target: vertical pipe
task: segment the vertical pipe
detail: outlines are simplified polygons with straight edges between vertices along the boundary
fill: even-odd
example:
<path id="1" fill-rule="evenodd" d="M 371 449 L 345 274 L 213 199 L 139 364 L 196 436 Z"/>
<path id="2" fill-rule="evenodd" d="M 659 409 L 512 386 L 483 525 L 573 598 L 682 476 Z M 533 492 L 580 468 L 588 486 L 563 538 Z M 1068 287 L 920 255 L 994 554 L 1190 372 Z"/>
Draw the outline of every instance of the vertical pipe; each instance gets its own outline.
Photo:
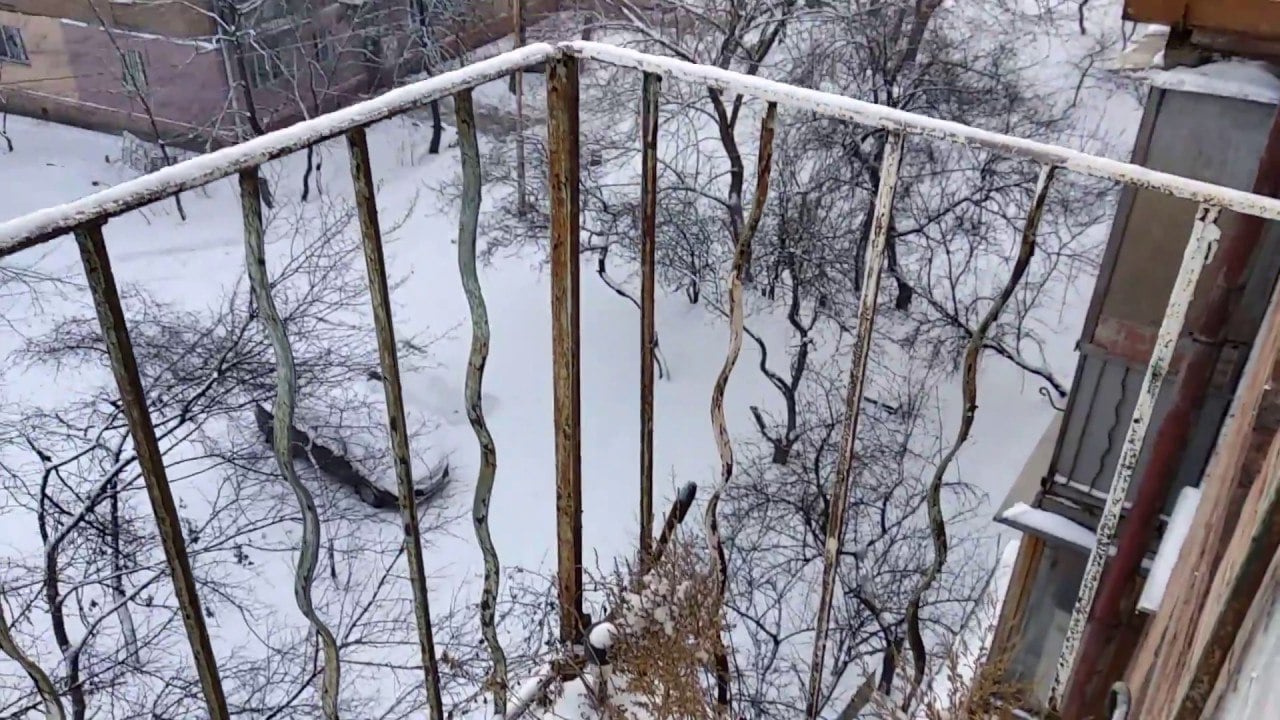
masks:
<path id="1" fill-rule="evenodd" d="M 658 103 L 661 77 L 647 72 L 643 78 L 641 123 L 642 145 L 641 224 L 641 324 L 640 469 L 640 531 L 639 556 L 642 571 L 647 570 L 652 551 L 653 536 L 654 394 L 654 362 L 656 334 L 655 306 L 656 282 L 657 133 L 658 129 Z"/>
<path id="2" fill-rule="evenodd" d="M 298 476 L 293 463 L 291 441 L 297 389 L 294 358 L 283 320 L 274 302 L 265 260 L 265 237 L 261 208 L 261 182 L 258 167 L 240 172 L 240 182 L 246 266 L 258 314 L 273 349 L 276 365 L 276 395 L 273 407 L 273 447 L 277 467 L 294 494 L 303 520 L 303 532 L 295 574 L 294 591 L 296 604 L 318 635 L 324 656 L 323 681 L 321 694 L 322 710 L 327 720 L 338 720 L 339 712 L 340 669 L 338 648 L 334 634 L 315 610 L 312 592 L 321 541 L 321 528 L 313 497 Z"/>
<path id="3" fill-rule="evenodd" d="M 1080 591 L 1065 636 L 1050 696 L 1050 705 L 1056 708 L 1072 675 L 1077 658 L 1077 653 L 1105 565 L 1113 549 L 1117 526 L 1146 436 L 1157 397 L 1166 375 L 1203 267 L 1220 235 L 1216 222 L 1220 212 L 1219 207 L 1201 203 L 1197 211 L 1194 223 L 1146 371 L 1096 533 L 1096 540 L 1082 578 Z"/>
<path id="4" fill-rule="evenodd" d="M 75 232 L 86 277 L 109 355 L 113 374 L 126 417 L 174 586 L 175 594 L 185 627 L 210 717 L 214 720 L 228 720 L 229 714 L 216 661 L 208 634 L 180 523 L 152 422 L 104 240 L 101 223 L 80 226 Z"/>
<path id="5" fill-rule="evenodd" d="M 443 720 L 444 716 L 426 583 L 406 416 L 386 271 L 386 267 L 366 132 L 363 128 L 355 128 L 347 134 L 356 204 L 361 228 L 378 351 L 388 416 L 390 445 L 395 464 L 399 504 L 404 532 L 403 544 L 408 564 L 429 709 L 433 720 Z"/>
<path id="6" fill-rule="evenodd" d="M 578 643 L 582 630 L 581 443 L 580 391 L 579 252 L 580 195 L 578 59 L 562 54 L 547 63 L 549 174 L 551 217 L 550 247 L 556 476 L 558 584 L 561 641 L 568 644 Z"/>
<path id="7" fill-rule="evenodd" d="M 472 337 L 465 386 L 465 398 L 468 417 L 478 441 L 481 459 L 472 511 L 474 527 L 484 560 L 484 586 L 480 607 L 482 635 L 488 647 L 493 664 L 493 685 L 495 713 L 501 716 L 506 712 L 508 679 L 505 654 L 499 640 L 496 627 L 496 606 L 499 591 L 500 563 L 489 529 L 489 511 L 497 465 L 496 449 L 483 413 L 482 390 L 485 367 L 489 353 L 490 327 L 484 298 L 478 275 L 476 261 L 477 228 L 481 201 L 481 171 L 472 93 L 466 90 L 454 95 L 463 180 L 462 207 L 459 220 L 458 255 L 459 270 L 472 319 Z"/>
<path id="8" fill-rule="evenodd" d="M 824 667 L 831 608 L 843 539 L 844 519 L 865 377 L 872 337 L 881 272 L 891 224 L 892 209 L 905 137 L 900 133 L 890 133 L 881 161 L 880 180 L 876 199 L 859 306 L 858 333 L 852 359 L 846 398 L 846 416 L 842 430 L 840 452 L 827 525 L 824 552 L 824 569 L 817 614 L 806 715 L 811 720 L 816 720 L 821 712 L 822 676 Z"/>
<path id="9" fill-rule="evenodd" d="M 1172 388 L 1174 399 L 1155 432 L 1132 507 L 1119 533 L 1114 558 L 1101 578 L 1093 611 L 1087 623 L 1078 654 L 1082 658 L 1098 657 L 1109 641 L 1114 624 L 1120 616 L 1125 595 L 1150 544 L 1159 515 L 1173 483 L 1200 410 L 1216 372 L 1232 316 L 1239 305 L 1242 288 L 1246 285 L 1267 224 L 1261 217 L 1241 213 L 1236 219 L 1215 255 L 1218 271 L 1199 304 L 1204 309 L 1188 322 L 1188 331 L 1199 340 L 1190 349 Z M 1270 197 L 1280 196 L 1280 114 L 1273 119 L 1252 186 L 1253 193 Z M 1071 682 L 1061 708 L 1068 716 L 1082 711 L 1091 703 L 1090 690 L 1098 685 L 1084 680 L 1084 674 L 1081 682 Z M 1138 688 L 1137 702 L 1141 705 L 1143 692 Z"/>

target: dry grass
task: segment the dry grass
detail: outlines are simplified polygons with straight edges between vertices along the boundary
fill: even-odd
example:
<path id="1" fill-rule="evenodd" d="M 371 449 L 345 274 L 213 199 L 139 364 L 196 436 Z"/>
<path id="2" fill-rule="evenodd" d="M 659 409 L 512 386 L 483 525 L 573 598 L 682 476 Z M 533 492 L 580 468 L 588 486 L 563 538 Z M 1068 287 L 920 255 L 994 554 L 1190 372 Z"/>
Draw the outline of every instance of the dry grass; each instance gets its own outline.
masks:
<path id="1" fill-rule="evenodd" d="M 667 548 L 661 561 L 642 578 L 632 568 L 616 571 L 609 595 L 620 632 L 610 652 L 615 692 L 615 719 L 698 720 L 714 718 L 707 669 L 713 653 L 722 641 L 723 611 L 710 600 L 715 597 L 715 576 L 702 548 L 685 538 L 677 537 Z"/>

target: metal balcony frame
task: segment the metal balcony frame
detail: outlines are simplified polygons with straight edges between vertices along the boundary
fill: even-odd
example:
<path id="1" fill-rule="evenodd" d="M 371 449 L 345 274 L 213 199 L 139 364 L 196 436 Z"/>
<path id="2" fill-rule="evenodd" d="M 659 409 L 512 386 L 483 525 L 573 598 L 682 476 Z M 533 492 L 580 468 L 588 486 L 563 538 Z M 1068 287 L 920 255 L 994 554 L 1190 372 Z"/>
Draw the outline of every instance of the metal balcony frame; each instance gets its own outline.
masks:
<path id="1" fill-rule="evenodd" d="M 256 177 L 261 164 L 344 134 L 349 141 L 383 374 L 387 379 L 388 409 L 427 691 L 432 718 L 443 718 L 431 624 L 409 465 L 405 421 L 371 169 L 364 134 L 369 126 L 536 64 L 547 63 L 551 212 L 550 241 L 559 605 L 562 643 L 574 647 L 582 638 L 581 428 L 579 374 L 579 245 L 578 70 L 583 59 L 643 73 L 642 131 L 641 354 L 641 536 L 637 543 L 645 563 L 652 549 L 653 377 L 651 370 L 654 332 L 657 122 L 659 79 L 675 80 L 888 131 L 889 138 L 869 248 L 867 289 L 876 287 L 893 205 L 897 163 L 908 135 L 959 144 L 1036 164 L 1041 172 L 1032 207 L 1042 206 L 1054 171 L 1060 169 L 1161 192 L 1198 203 L 1200 207 L 1126 438 L 1063 650 L 1055 690 L 1071 675 L 1075 652 L 1100 575 L 1114 541 L 1116 526 L 1154 403 L 1199 274 L 1217 239 L 1216 218 L 1225 209 L 1280 221 L 1280 201 L 1067 149 L 760 78 L 593 42 L 531 45 L 388 92 L 372 99 L 161 170 L 78 200 L 0 223 L 0 259 L 71 233 L 75 236 L 169 566 L 210 718 L 227 720 L 229 712 L 131 343 L 103 232 L 108 219 L 233 175 L 240 175 L 248 248 L 261 241 Z M 846 497 L 876 298 L 872 290 L 862 302 L 839 465 L 832 485 L 835 498 Z M 810 717 L 817 716 L 828 622 L 843 528 L 843 513 L 835 512 L 829 522 L 810 685 Z M 18 649 L 0 615 L 0 648 L 24 666 L 43 695 L 48 718 L 64 717 L 48 675 Z M 335 717 L 337 668 L 333 666 L 332 692 L 326 676 L 325 711 Z M 474 128 L 469 102 L 459 102 L 459 125 Z M 712 407 L 719 437 L 727 438 L 722 407 Z M 740 344 L 741 306 L 730 322 Z M 1036 211 L 1024 231 L 1034 243 Z M 732 477 L 731 451 L 721 483 Z M 476 523 L 488 509 L 478 497 Z M 731 373 L 736 346 L 723 372 Z"/>

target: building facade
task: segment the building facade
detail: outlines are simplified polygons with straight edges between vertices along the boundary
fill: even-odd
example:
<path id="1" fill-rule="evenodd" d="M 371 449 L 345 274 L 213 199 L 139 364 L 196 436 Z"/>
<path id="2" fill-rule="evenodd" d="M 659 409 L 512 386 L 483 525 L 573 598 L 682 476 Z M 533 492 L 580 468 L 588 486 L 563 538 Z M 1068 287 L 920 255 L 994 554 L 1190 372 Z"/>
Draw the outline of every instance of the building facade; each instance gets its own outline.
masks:
<path id="1" fill-rule="evenodd" d="M 194 149 L 204 149 L 295 122 L 369 96 L 412 74 L 432 71 L 451 56 L 511 34 L 510 0 L 188 0 L 0 0 L 0 99 L 4 111 L 110 132 L 124 131 Z M 525 0 L 526 23 L 560 9 L 560 0 Z"/>
<path id="2" fill-rule="evenodd" d="M 1255 674 L 1274 668 L 1280 653 L 1280 553 L 1280 503 L 1280 398 L 1274 397 L 1280 334 L 1280 226 L 1224 212 L 1216 222 L 1222 233 L 1192 296 L 1168 374 L 1161 385 L 1122 509 L 1119 531 L 1100 578 L 1083 577 L 1147 368 L 1197 212 L 1195 203 L 1129 187 L 1122 192 L 1078 349 L 1080 355 L 1069 400 L 1045 433 L 996 518 L 1024 534 L 996 634 L 994 651 L 1007 659 L 1006 680 L 1023 688 L 1022 710 L 1070 720 L 1121 717 L 1163 720 L 1176 717 L 1271 718 L 1280 706 L 1280 691 Z M 1280 43 L 1263 32 L 1280 18 L 1273 4 L 1254 2 L 1210 3 L 1197 0 L 1128 0 L 1126 18 L 1171 25 L 1163 51 L 1165 66 L 1154 75 L 1131 161 L 1162 171 L 1274 197 L 1280 192 Z M 1085 581 L 1097 588 L 1072 673 L 1051 703 L 1051 691 L 1072 612 Z M 1267 16 L 1249 26 L 1260 35 L 1241 36 L 1234 25 L 1245 11 Z M 1227 5 L 1249 6 L 1219 22 L 1219 9 Z"/>

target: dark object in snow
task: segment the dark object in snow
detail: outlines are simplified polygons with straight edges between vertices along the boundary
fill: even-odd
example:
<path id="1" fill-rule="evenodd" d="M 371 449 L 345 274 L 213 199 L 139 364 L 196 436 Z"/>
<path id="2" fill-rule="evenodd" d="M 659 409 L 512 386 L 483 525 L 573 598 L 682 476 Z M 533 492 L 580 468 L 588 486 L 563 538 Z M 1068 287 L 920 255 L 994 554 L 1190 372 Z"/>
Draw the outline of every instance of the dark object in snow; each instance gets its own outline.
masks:
<path id="1" fill-rule="evenodd" d="M 308 434 L 295 426 L 290 426 L 291 456 L 313 466 L 323 475 L 352 489 L 363 502 L 377 509 L 398 508 L 398 496 L 376 484 L 366 477 L 345 457 L 311 438 Z M 436 477 L 432 478 L 427 485 L 415 488 L 414 495 L 419 506 L 432 503 L 443 495 L 449 480 L 449 466 L 444 464 Z M 274 415 L 263 406 L 255 403 L 254 410 L 256 424 L 266 443 L 274 448 Z"/>

